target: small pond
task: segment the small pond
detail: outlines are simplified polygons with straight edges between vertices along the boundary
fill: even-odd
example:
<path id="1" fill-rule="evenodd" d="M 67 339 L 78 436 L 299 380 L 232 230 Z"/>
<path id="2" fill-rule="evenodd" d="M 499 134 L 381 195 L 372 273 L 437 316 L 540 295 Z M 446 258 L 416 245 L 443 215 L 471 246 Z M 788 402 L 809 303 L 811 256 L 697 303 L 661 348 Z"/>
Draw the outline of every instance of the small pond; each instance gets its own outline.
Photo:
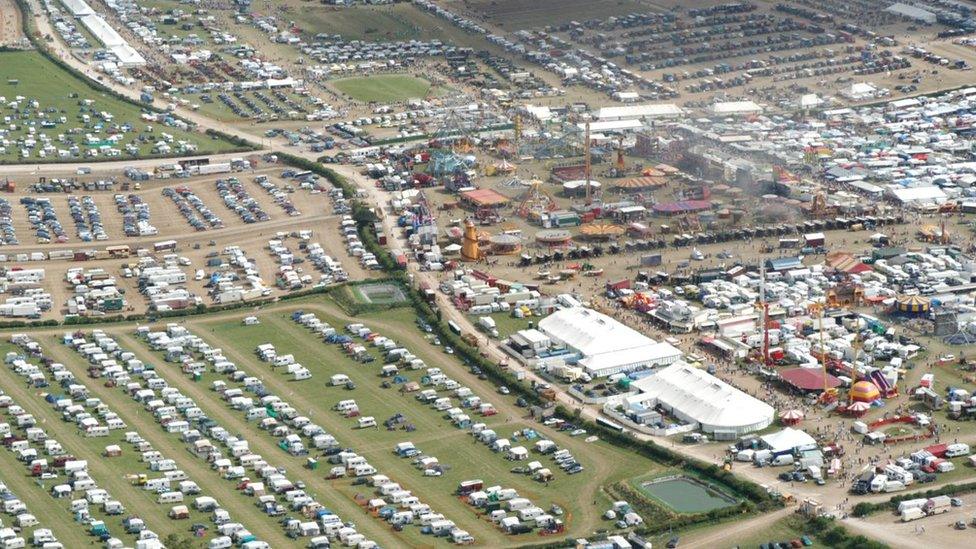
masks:
<path id="1" fill-rule="evenodd" d="M 667 477 L 646 482 L 641 485 L 643 491 L 664 503 L 675 511 L 681 513 L 699 513 L 734 505 L 738 503 L 736 499 L 721 492 L 693 478 L 681 476 Z"/>

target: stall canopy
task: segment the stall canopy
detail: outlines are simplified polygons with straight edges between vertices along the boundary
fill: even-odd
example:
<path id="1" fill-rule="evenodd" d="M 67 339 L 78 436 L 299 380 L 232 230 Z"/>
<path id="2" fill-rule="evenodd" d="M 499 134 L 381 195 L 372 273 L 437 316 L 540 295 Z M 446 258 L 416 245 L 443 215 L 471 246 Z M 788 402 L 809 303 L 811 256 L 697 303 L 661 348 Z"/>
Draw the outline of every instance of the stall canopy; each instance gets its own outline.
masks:
<path id="1" fill-rule="evenodd" d="M 477 189 L 461 193 L 461 199 L 478 207 L 495 207 L 502 206 L 508 203 L 509 199 L 505 196 L 491 189 Z"/>
<path id="2" fill-rule="evenodd" d="M 812 436 L 801 430 L 788 427 L 778 432 L 762 436 L 761 439 L 764 446 L 775 454 L 789 452 L 799 447 L 816 446 L 816 441 Z"/>

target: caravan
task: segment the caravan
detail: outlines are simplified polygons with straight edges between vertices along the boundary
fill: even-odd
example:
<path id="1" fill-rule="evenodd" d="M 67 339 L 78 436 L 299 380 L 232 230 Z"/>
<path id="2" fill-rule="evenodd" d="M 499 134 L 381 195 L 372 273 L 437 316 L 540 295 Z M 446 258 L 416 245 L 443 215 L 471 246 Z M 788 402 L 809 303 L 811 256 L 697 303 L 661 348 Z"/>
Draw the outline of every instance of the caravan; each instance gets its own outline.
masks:
<path id="1" fill-rule="evenodd" d="M 157 503 L 162 504 L 178 503 L 182 503 L 184 499 L 184 493 L 176 491 L 172 491 L 170 492 L 164 492 L 160 494 L 157 499 Z"/>

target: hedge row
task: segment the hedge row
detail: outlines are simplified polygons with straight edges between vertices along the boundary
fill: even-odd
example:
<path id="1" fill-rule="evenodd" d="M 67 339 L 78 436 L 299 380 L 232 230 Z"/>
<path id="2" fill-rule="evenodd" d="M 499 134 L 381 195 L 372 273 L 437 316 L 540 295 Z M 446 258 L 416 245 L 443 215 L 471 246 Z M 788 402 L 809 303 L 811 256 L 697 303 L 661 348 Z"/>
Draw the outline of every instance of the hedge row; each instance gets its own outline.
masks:
<path id="1" fill-rule="evenodd" d="M 347 283 L 324 287 L 311 288 L 293 292 L 277 297 L 233 303 L 212 305 L 198 305 L 192 308 L 168 311 L 155 311 L 126 315 L 120 314 L 95 317 L 69 317 L 61 321 L 53 319 L 38 321 L 0 321 L 0 329 L 32 328 L 39 327 L 73 326 L 127 322 L 139 322 L 192 316 L 243 309 L 248 309 L 276 302 L 287 301 L 304 298 L 315 295 L 327 295 L 345 287 Z M 390 283 L 395 281 L 388 279 L 376 279 L 368 282 L 375 283 Z"/>
<path id="2" fill-rule="evenodd" d="M 976 492 L 976 481 L 964 484 L 951 484 L 921 492 L 906 493 L 878 503 L 864 502 L 856 504 L 852 510 L 853 517 L 863 517 L 883 511 L 896 511 L 900 502 L 913 499 L 930 498 L 941 495 L 952 496 L 962 495 Z"/>

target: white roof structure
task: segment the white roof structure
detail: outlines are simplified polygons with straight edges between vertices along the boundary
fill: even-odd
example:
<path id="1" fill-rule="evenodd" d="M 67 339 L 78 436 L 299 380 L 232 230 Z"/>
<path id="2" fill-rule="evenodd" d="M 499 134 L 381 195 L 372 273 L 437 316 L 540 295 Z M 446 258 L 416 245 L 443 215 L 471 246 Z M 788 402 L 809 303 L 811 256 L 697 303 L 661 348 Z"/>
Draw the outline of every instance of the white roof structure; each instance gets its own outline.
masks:
<path id="1" fill-rule="evenodd" d="M 79 17 L 94 14 L 94 10 L 83 0 L 61 0 L 61 2 L 68 10 L 72 16 Z"/>
<path id="2" fill-rule="evenodd" d="M 921 102 L 916 98 L 905 98 L 898 100 L 892 101 L 887 104 L 890 107 L 894 109 L 902 109 L 920 106 Z"/>
<path id="3" fill-rule="evenodd" d="M 937 18 L 936 14 L 927 10 L 899 2 L 888 6 L 885 11 L 901 16 L 931 24 L 936 22 Z"/>
<path id="4" fill-rule="evenodd" d="M 602 120 L 589 123 L 591 132 L 630 130 L 639 129 L 643 127 L 643 123 L 637 119 L 618 119 L 614 120 Z M 580 129 L 584 129 L 586 124 L 584 123 L 577 124 Z"/>
<path id="5" fill-rule="evenodd" d="M 583 356 L 579 363 L 591 376 L 602 377 L 617 373 L 670 364 L 679 359 L 682 354 L 680 350 L 667 343 L 659 343 L 608 316 L 593 310 L 579 307 L 561 309 L 538 322 L 538 329 L 547 335 L 553 340 L 577 351 Z"/>
<path id="6" fill-rule="evenodd" d="M 892 196 L 902 204 L 921 203 L 934 203 L 939 204 L 947 201 L 947 196 L 941 188 L 934 186 L 925 186 L 921 187 L 894 188 L 889 191 Z"/>
<path id="7" fill-rule="evenodd" d="M 79 18 L 81 22 L 95 37 L 99 41 L 105 45 L 106 49 L 112 53 L 118 58 L 121 65 L 126 67 L 140 65 L 144 65 L 147 61 L 133 48 L 126 41 L 106 20 L 99 15 L 95 14 L 90 14 Z"/>
<path id="8" fill-rule="evenodd" d="M 681 108 L 674 104 L 644 104 L 642 105 L 616 106 L 600 108 L 597 116 L 599 120 L 620 120 L 646 118 L 651 118 L 674 117 L 681 116 L 684 112 Z"/>
<path id="9" fill-rule="evenodd" d="M 678 362 L 658 372 L 632 383 L 641 393 L 636 397 L 627 397 L 625 404 L 638 401 L 661 406 L 681 420 L 698 423 L 702 431 L 709 433 L 719 432 L 739 435 L 763 429 L 773 423 L 775 411 L 770 405 L 751 396 L 700 369 L 683 362 Z"/>
<path id="10" fill-rule="evenodd" d="M 545 121 L 550 120 L 553 116 L 551 109 L 547 106 L 543 106 L 525 105 L 524 108 L 527 113 L 534 118 L 540 121 Z"/>
<path id="11" fill-rule="evenodd" d="M 818 106 L 824 103 L 824 100 L 820 98 L 817 94 L 812 93 L 810 94 L 805 94 L 800 97 L 799 104 L 800 108 L 813 108 Z"/>
<path id="12" fill-rule="evenodd" d="M 567 181 L 563 183 L 563 189 L 565 190 L 572 191 L 580 189 L 585 189 L 587 182 L 584 178 L 579 180 L 573 180 Z M 598 189 L 602 186 L 601 183 L 595 180 L 591 179 L 589 182 L 591 189 Z"/>
<path id="13" fill-rule="evenodd" d="M 808 446 L 816 446 L 816 441 L 812 436 L 801 430 L 788 427 L 783 430 L 760 437 L 764 446 L 775 454 L 780 453 L 790 452 L 796 448 Z"/>
<path id="14" fill-rule="evenodd" d="M 719 102 L 712 105 L 712 112 L 717 115 L 744 114 L 749 114 L 762 112 L 763 108 L 753 101 L 748 100 L 744 101 Z"/>
<path id="15" fill-rule="evenodd" d="M 863 99 L 873 97 L 877 94 L 878 90 L 873 84 L 864 82 L 854 82 L 847 91 L 843 92 L 843 94 L 852 99 Z"/>

